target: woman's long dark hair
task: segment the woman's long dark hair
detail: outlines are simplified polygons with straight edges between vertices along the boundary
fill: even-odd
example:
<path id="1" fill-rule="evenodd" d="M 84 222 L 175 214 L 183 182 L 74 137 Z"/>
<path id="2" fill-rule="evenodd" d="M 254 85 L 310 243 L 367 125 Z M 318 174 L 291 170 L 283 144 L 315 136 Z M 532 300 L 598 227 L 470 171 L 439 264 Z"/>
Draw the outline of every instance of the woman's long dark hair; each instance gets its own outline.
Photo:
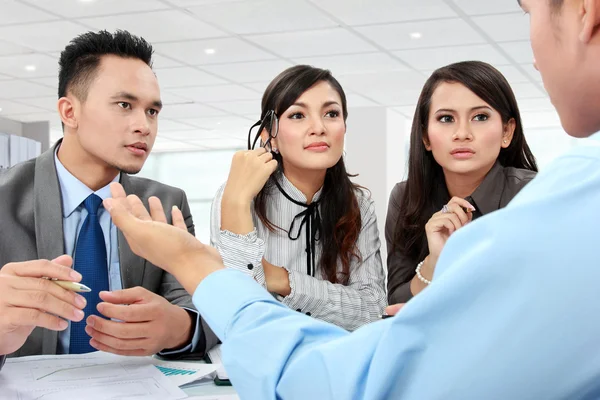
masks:
<path id="1" fill-rule="evenodd" d="M 320 238 L 322 250 L 320 261 L 323 278 L 333 283 L 347 284 L 348 282 L 352 258 L 361 259 L 356 243 L 362 226 L 360 210 L 356 194 L 358 186 L 351 182 L 350 177 L 346 170 L 342 156 L 337 163 L 326 171 L 325 179 L 319 203 L 322 222 Z M 265 118 L 268 110 L 274 110 L 278 118 L 306 91 L 319 82 L 327 82 L 341 97 L 344 122 L 348 117 L 346 96 L 340 84 L 329 71 L 305 65 L 298 65 L 287 69 L 280 74 L 269 84 L 262 98 L 261 119 Z M 283 171 L 283 159 L 281 154 L 274 154 L 275 158 L 278 162 L 278 168 L 255 198 L 254 208 L 260 220 L 272 231 L 278 228 L 267 219 L 266 205 L 273 190 L 277 190 L 273 182 Z M 341 262 L 342 270 L 338 271 L 338 258 Z"/>
<path id="2" fill-rule="evenodd" d="M 515 96 L 507 80 L 499 71 L 487 63 L 476 61 L 467 61 L 449 65 L 436 70 L 426 82 L 419 98 L 412 125 L 409 156 L 408 177 L 400 206 L 400 211 L 395 233 L 394 248 L 413 259 L 423 260 L 429 252 L 425 232 L 425 225 L 430 218 L 449 198 L 442 168 L 435 160 L 431 152 L 426 149 L 422 139 L 428 139 L 428 124 L 432 94 L 441 83 L 459 83 L 465 86 L 499 113 L 505 125 L 513 118 L 516 124 L 512 141 L 508 147 L 500 150 L 498 160 L 502 166 L 519 168 L 537 171 L 536 161 L 525 139 L 520 114 Z"/>

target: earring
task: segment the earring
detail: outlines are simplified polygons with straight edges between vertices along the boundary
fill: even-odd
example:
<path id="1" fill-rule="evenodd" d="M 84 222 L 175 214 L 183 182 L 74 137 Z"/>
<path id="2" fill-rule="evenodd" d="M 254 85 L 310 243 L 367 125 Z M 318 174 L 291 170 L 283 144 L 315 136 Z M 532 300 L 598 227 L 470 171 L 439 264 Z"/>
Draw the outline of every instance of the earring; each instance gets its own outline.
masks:
<path id="1" fill-rule="evenodd" d="M 272 150 L 275 154 L 279 154 L 279 150 L 277 148 L 273 148 Z"/>
<path id="2" fill-rule="evenodd" d="M 504 141 L 503 139 L 503 143 L 506 144 L 507 142 L 506 138 Z"/>

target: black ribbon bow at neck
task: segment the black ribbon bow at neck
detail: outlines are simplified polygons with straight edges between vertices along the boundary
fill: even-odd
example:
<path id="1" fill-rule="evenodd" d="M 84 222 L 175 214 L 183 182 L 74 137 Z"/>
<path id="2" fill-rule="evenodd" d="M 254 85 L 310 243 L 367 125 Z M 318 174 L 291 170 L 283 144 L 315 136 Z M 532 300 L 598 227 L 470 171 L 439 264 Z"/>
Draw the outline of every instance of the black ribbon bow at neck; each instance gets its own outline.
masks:
<path id="1" fill-rule="evenodd" d="M 309 204 L 297 201 L 287 194 L 276 180 L 274 180 L 275 184 L 280 191 L 288 200 L 297 205 L 304 207 L 306 209 L 299 213 L 293 218 L 288 231 L 288 238 L 291 240 L 299 240 L 303 226 L 305 226 L 305 230 L 307 261 L 307 274 L 314 277 L 316 268 L 315 261 L 316 245 L 316 241 L 320 240 L 321 230 L 321 219 L 318 207 L 319 201 L 315 201 Z M 294 235 L 294 229 L 297 219 L 300 219 L 300 223 Z"/>

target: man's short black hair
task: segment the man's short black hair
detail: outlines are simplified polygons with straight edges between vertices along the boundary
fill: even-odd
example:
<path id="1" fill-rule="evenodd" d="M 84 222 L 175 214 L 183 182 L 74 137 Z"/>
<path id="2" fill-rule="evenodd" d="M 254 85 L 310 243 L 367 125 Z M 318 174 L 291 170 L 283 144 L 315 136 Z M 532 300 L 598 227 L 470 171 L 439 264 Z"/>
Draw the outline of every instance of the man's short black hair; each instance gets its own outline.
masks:
<path id="1" fill-rule="evenodd" d="M 109 55 L 114 55 L 125 58 L 140 59 L 151 67 L 153 50 L 151 45 L 144 39 L 123 30 L 118 30 L 114 33 L 103 30 L 98 32 L 88 32 L 80 35 L 73 39 L 61 54 L 59 62 L 59 73 L 58 98 L 64 97 L 69 92 L 76 96 L 82 102 L 86 100 L 89 88 L 97 72 L 102 56 Z"/>

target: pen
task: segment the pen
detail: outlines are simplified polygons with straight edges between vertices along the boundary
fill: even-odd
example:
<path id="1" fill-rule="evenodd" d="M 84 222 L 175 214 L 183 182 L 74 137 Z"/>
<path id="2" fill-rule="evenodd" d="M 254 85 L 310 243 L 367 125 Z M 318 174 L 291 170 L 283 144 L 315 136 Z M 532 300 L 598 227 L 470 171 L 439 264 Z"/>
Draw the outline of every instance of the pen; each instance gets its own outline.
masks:
<path id="1" fill-rule="evenodd" d="M 393 317 L 395 315 L 391 315 L 385 314 L 381 316 L 381 319 L 384 319 Z"/>
<path id="2" fill-rule="evenodd" d="M 57 280 L 57 279 L 46 278 L 44 279 L 48 279 L 59 286 L 65 289 L 76 292 L 91 292 L 91 289 L 85 285 L 79 283 L 68 281 Z"/>

